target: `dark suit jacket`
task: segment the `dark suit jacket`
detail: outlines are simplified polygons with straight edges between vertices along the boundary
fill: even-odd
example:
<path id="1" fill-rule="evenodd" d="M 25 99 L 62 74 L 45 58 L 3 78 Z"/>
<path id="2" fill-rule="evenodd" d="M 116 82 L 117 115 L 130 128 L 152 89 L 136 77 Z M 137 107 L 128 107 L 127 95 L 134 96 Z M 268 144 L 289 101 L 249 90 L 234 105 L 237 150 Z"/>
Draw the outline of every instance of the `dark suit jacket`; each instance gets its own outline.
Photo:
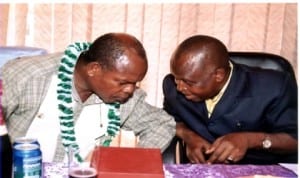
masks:
<path id="1" fill-rule="evenodd" d="M 246 66 L 233 63 L 234 66 L 232 76 L 228 86 L 222 97 L 215 107 L 210 119 L 208 119 L 205 102 L 196 102 L 188 101 L 181 93 L 176 90 L 176 85 L 174 81 L 174 77 L 170 74 L 165 77 L 163 82 L 164 102 L 164 108 L 167 112 L 175 117 L 176 121 L 182 121 L 191 129 L 212 143 L 217 138 L 228 133 L 249 131 L 274 133 L 283 132 L 290 134 L 292 137 L 297 138 L 297 86 L 296 81 L 292 79 L 287 75 L 281 72 L 277 72 L 272 70 L 264 70 L 256 68 L 251 68 Z M 297 162 L 297 154 L 294 154 L 289 157 L 285 155 L 282 159 L 278 156 L 271 153 L 267 153 L 263 150 L 249 150 L 244 160 L 240 161 L 247 163 L 256 163 Z"/>

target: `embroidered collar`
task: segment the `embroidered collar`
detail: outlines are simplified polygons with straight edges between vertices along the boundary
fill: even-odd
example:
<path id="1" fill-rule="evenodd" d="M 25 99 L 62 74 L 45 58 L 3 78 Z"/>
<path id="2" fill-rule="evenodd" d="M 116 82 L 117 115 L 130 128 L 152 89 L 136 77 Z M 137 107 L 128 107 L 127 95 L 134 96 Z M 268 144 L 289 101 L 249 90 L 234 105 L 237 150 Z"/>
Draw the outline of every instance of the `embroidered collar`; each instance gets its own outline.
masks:
<path id="1" fill-rule="evenodd" d="M 76 142 L 75 131 L 73 106 L 72 91 L 73 74 L 76 62 L 79 56 L 83 51 L 88 50 L 90 43 L 80 43 L 76 42 L 76 43 L 69 45 L 65 51 L 60 63 L 57 78 L 58 76 L 57 94 L 59 114 L 60 126 L 60 134 L 62 139 L 62 143 L 67 153 L 70 145 L 74 146 L 75 149 L 79 150 L 79 146 Z M 119 113 L 120 103 L 115 103 L 113 104 L 105 104 L 108 108 L 108 125 L 107 130 L 105 134 L 105 139 L 102 145 L 105 146 L 109 146 L 113 138 L 120 129 L 120 111 Z M 83 160 L 78 151 L 75 156 L 78 161 L 82 162 Z"/>

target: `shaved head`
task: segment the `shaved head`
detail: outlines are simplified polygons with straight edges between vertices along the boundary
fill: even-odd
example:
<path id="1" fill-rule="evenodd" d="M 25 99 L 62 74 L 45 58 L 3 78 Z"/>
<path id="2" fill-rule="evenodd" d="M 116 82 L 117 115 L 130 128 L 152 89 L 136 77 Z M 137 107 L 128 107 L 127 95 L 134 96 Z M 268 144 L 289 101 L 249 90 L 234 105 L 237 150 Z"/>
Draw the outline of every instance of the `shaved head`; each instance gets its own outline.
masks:
<path id="1" fill-rule="evenodd" d="M 184 41 L 178 46 L 173 55 L 171 61 L 171 68 L 173 68 L 174 63 L 179 61 L 177 60 L 186 60 L 183 64 L 193 68 L 203 69 L 203 65 L 206 68 L 210 67 L 217 68 L 227 68 L 228 66 L 228 60 L 229 58 L 227 49 L 223 43 L 219 40 L 215 38 L 209 36 L 201 35 L 197 35 L 189 38 Z"/>

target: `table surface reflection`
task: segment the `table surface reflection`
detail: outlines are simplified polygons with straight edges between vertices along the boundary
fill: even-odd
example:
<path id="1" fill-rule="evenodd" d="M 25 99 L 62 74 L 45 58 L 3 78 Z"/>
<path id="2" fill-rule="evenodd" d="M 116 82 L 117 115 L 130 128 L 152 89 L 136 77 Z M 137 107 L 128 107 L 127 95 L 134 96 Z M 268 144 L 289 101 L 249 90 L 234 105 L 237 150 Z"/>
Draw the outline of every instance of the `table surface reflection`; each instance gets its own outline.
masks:
<path id="1" fill-rule="evenodd" d="M 164 168 L 165 178 L 233 178 L 250 176 L 259 175 L 279 177 L 290 178 L 295 178 L 298 176 L 294 172 L 286 168 L 279 165 L 233 165 L 215 164 L 211 165 L 203 164 L 164 164 Z M 68 178 L 67 171 L 67 165 L 63 163 L 43 163 L 43 178 Z"/>

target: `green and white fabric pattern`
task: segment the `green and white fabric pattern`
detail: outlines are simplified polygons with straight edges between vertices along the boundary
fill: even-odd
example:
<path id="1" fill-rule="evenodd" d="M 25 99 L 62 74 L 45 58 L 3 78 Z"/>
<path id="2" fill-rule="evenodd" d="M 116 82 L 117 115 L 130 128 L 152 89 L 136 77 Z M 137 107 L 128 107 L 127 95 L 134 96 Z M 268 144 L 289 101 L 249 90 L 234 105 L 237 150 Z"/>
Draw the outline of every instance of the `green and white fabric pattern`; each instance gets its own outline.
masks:
<path id="1" fill-rule="evenodd" d="M 69 45 L 65 51 L 60 64 L 58 71 L 58 79 L 57 94 L 59 114 L 60 126 L 62 142 L 66 152 L 68 152 L 68 148 L 70 145 L 74 145 L 76 149 L 80 149 L 76 141 L 74 126 L 73 100 L 72 97 L 72 84 L 74 68 L 78 58 L 80 54 L 84 51 L 88 50 L 91 44 L 86 42 L 80 43 L 76 42 L 73 44 Z M 107 130 L 105 136 L 106 140 L 101 144 L 104 146 L 109 146 L 113 138 L 120 129 L 120 103 L 115 103 L 113 104 L 105 104 L 108 108 L 108 125 Z M 83 160 L 81 156 L 80 157 L 79 152 L 75 155 L 78 161 L 82 162 Z"/>

